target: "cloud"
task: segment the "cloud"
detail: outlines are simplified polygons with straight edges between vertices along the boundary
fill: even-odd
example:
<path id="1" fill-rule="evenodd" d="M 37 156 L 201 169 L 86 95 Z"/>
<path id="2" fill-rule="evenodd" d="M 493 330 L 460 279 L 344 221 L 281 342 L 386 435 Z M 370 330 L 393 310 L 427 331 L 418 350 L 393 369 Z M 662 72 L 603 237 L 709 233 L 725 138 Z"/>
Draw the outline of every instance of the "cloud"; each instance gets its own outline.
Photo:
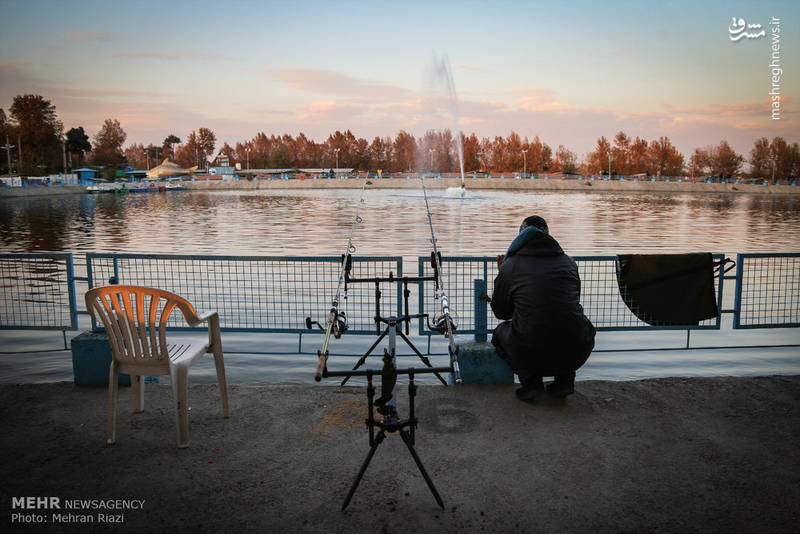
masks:
<path id="1" fill-rule="evenodd" d="M 13 61 L 11 62 L 0 62 L 0 70 L 7 71 L 18 69 L 20 67 L 32 65 L 27 61 Z"/>
<path id="2" fill-rule="evenodd" d="M 64 31 L 63 36 L 65 39 L 73 41 L 106 41 L 110 39 L 110 32 L 103 30 L 87 30 L 69 29 Z"/>
<path id="3" fill-rule="evenodd" d="M 364 79 L 357 78 L 330 70 L 306 68 L 285 67 L 276 69 L 269 69 L 266 74 L 270 80 L 281 82 L 286 84 L 293 89 L 322 94 L 374 99 L 392 99 L 407 98 L 415 94 L 413 91 L 400 87 Z"/>
<path id="4" fill-rule="evenodd" d="M 197 51 L 191 51 L 173 50 L 175 51 L 157 52 L 139 52 L 119 53 L 114 55 L 115 58 L 137 59 L 168 60 L 172 61 L 177 60 L 217 61 L 230 61 L 232 58 L 213 53 Z"/>

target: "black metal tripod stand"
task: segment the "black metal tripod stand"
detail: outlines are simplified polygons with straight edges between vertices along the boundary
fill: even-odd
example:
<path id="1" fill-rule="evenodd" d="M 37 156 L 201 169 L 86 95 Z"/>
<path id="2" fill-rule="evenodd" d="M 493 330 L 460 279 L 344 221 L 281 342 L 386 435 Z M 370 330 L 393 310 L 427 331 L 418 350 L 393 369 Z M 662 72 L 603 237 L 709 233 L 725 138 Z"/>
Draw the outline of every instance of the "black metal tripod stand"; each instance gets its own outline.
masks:
<path id="1" fill-rule="evenodd" d="M 365 422 L 369 429 L 369 439 L 370 449 L 358 472 L 342 506 L 343 511 L 348 506 L 358 486 L 378 447 L 386 437 L 386 433 L 398 432 L 409 451 L 438 505 L 444 510 L 444 503 L 433 482 L 423 465 L 414 447 L 415 441 L 415 430 L 418 422 L 415 415 L 415 406 L 416 386 L 414 382 L 414 373 L 434 373 L 451 371 L 449 367 L 435 367 L 431 368 L 398 370 L 394 367 L 394 355 L 386 351 L 384 358 L 384 367 L 380 372 L 382 381 L 381 396 L 375 401 L 375 388 L 373 384 L 373 376 L 379 373 L 373 370 L 332 372 L 328 372 L 327 376 L 367 376 L 368 417 Z M 398 374 L 405 374 L 409 376 L 409 418 L 399 419 L 395 402 L 394 385 Z M 380 420 L 375 418 L 375 405 L 382 416 Z M 390 392 L 385 390 L 391 385 Z"/>
<path id="2" fill-rule="evenodd" d="M 348 506 L 379 445 L 384 441 L 387 433 L 398 433 L 408 449 L 438 505 L 443 509 L 444 503 L 414 448 L 416 427 L 418 422 L 415 415 L 415 405 L 416 387 L 414 380 L 415 373 L 434 373 L 444 385 L 448 384 L 440 374 L 453 371 L 453 367 L 434 367 L 430 362 L 417 348 L 407 336 L 411 319 L 429 318 L 427 314 L 409 314 L 409 283 L 417 283 L 427 281 L 437 282 L 436 277 L 396 277 L 390 272 L 388 277 L 350 278 L 348 270 L 345 270 L 345 288 L 352 283 L 374 283 L 375 305 L 374 321 L 378 338 L 350 371 L 328 371 L 326 366 L 322 369 L 321 377 L 344 377 L 343 386 L 351 376 L 367 376 L 368 417 L 365 422 L 369 429 L 369 440 L 370 448 L 348 493 L 342 506 L 342 511 Z M 404 312 L 401 316 L 382 317 L 380 311 L 381 294 L 380 287 L 381 283 L 403 284 Z M 396 341 L 398 336 L 412 349 L 426 367 L 415 369 L 398 370 L 396 363 Z M 398 374 L 409 376 L 409 418 L 400 420 L 396 406 L 396 383 Z M 375 348 L 388 336 L 388 349 L 384 349 L 383 366 L 381 370 L 358 370 Z M 381 396 L 376 400 L 372 377 L 378 373 L 381 377 Z M 376 419 L 375 414 L 376 407 L 381 418 Z M 309 317 L 306 322 L 309 327 L 313 324 Z M 386 324 L 385 329 L 381 330 L 381 324 Z"/>

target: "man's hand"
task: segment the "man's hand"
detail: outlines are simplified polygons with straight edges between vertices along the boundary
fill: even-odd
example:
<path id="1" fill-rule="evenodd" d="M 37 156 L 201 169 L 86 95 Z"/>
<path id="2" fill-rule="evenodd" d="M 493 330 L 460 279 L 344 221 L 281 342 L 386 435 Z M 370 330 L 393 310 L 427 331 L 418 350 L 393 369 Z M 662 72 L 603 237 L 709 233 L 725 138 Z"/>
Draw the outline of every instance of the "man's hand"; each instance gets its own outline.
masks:
<path id="1" fill-rule="evenodd" d="M 497 256 L 497 263 L 498 269 L 500 268 L 504 261 L 505 257 L 505 255 L 503 254 Z"/>

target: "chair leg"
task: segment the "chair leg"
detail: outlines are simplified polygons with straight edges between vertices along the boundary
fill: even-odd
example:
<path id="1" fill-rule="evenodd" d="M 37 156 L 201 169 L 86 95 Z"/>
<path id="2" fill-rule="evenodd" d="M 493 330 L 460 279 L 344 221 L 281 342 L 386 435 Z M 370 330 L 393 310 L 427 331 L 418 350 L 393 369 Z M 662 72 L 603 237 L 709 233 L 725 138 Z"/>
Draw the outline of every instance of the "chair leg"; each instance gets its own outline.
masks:
<path id="1" fill-rule="evenodd" d="M 140 413 L 144 411 L 144 376 L 140 375 L 130 375 L 131 379 L 132 391 L 133 413 Z"/>
<path id="2" fill-rule="evenodd" d="M 112 359 L 110 367 L 109 376 L 108 403 L 108 415 L 107 438 L 107 444 L 115 444 L 116 418 L 116 407 L 118 395 L 118 390 L 119 372 L 117 362 Z"/>
<path id="3" fill-rule="evenodd" d="M 183 448 L 188 447 L 189 442 L 188 431 L 188 366 L 179 366 L 172 368 L 171 379 L 176 412 L 177 434 L 177 444 L 178 448 Z"/>
<path id="4" fill-rule="evenodd" d="M 229 418 L 229 408 L 226 378 L 222 348 L 218 343 L 215 343 L 213 347 L 213 353 L 218 381 L 223 411 L 224 418 Z"/>

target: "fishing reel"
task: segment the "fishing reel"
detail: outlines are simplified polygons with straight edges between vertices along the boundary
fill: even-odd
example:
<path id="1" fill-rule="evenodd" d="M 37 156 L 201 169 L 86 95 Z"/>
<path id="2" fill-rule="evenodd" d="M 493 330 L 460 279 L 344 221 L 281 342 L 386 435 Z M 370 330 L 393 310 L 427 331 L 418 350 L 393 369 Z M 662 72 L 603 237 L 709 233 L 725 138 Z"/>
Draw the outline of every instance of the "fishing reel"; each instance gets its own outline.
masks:
<path id="1" fill-rule="evenodd" d="M 339 312 L 334 315 L 334 319 L 332 322 L 332 333 L 336 339 L 340 339 L 343 334 L 348 330 L 349 326 L 347 321 L 346 312 Z"/>
<path id="2" fill-rule="evenodd" d="M 327 321 L 328 324 L 331 324 L 331 332 L 337 340 L 350 328 L 347 320 L 346 313 L 342 311 L 337 312 L 335 308 L 330 311 Z M 325 332 L 326 329 L 317 321 L 312 320 L 311 317 L 306 317 L 305 324 L 307 329 L 312 329 L 315 324 L 321 331 Z"/>
<path id="3" fill-rule="evenodd" d="M 433 331 L 437 332 L 442 335 L 447 336 L 448 332 L 448 322 L 449 324 L 449 332 L 455 333 L 457 327 L 451 316 L 445 314 L 441 314 L 433 320 L 433 324 L 428 320 L 428 328 Z"/>

